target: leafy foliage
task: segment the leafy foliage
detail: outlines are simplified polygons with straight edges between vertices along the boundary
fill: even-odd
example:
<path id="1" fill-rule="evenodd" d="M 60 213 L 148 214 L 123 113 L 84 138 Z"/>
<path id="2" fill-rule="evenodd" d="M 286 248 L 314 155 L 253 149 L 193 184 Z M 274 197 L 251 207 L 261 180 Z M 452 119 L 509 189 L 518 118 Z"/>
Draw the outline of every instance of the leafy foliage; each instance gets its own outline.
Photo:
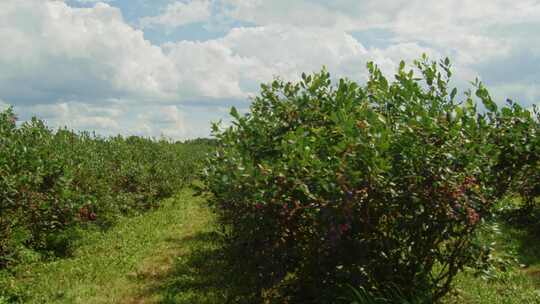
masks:
<path id="1" fill-rule="evenodd" d="M 183 144 L 132 137 L 99 138 L 86 133 L 79 134 L 63 129 L 54 132 L 46 127 L 43 122 L 35 118 L 17 127 L 15 113 L 10 109 L 0 113 L 0 269 L 23 258 L 27 248 L 46 253 L 67 254 L 73 240 L 81 236 L 81 228 L 93 224 L 108 226 L 120 215 L 143 211 L 156 206 L 159 199 L 169 196 L 192 180 L 200 164 L 199 159 L 207 152 L 207 145 L 203 143 Z"/>
<path id="2" fill-rule="evenodd" d="M 490 142 L 498 148 L 496 154 L 492 156 L 496 161 L 491 174 L 492 181 L 492 185 L 499 197 L 509 192 L 520 196 L 528 212 L 532 211 L 535 203 L 535 198 L 540 197 L 540 113 L 535 105 L 532 111 L 525 109 L 518 104 L 510 100 L 507 100 L 508 106 L 503 108 L 499 111 L 490 114 L 490 118 L 493 126 L 490 133 Z"/>
<path id="3" fill-rule="evenodd" d="M 448 59 L 436 63 L 423 57 L 414 64 L 422 76 L 418 78 L 402 61 L 393 82 L 386 79 L 374 63 L 368 63 L 369 79 L 365 87 L 343 78 L 334 86 L 326 69 L 314 75 L 302 75 L 302 81 L 295 83 L 276 80 L 263 87 L 247 114 L 242 115 L 232 108 L 233 126 L 222 130 L 214 124 L 214 134 L 218 141 L 218 150 L 208 163 L 206 171 L 206 188 L 213 194 L 212 202 L 227 233 L 230 252 L 242 257 L 242 264 L 253 277 L 258 292 L 269 301 L 298 303 L 330 302 L 346 283 L 375 293 L 393 285 L 405 299 L 416 299 L 419 294 L 435 302 L 450 290 L 452 280 L 463 267 L 475 264 L 476 257 L 485 248 L 475 239 L 475 230 L 481 221 L 490 216 L 492 204 L 525 176 L 532 178 L 518 191 L 528 194 L 538 190 L 538 171 L 531 166 L 531 160 L 538 169 L 538 121 L 529 116 L 529 112 L 515 105 L 499 110 L 482 84 L 475 81 L 475 92 L 486 110 L 480 113 L 470 91 L 466 92 L 464 101 L 456 102 L 457 90 L 448 88 L 451 75 L 451 65 Z M 528 156 L 518 162 L 519 176 L 515 171 L 516 157 Z M 504 190 L 499 189 L 501 177 L 506 177 Z"/>
<path id="4" fill-rule="evenodd" d="M 381 293 L 385 294 L 382 296 L 378 296 L 372 292 L 368 291 L 362 287 L 358 288 L 350 287 L 350 294 L 347 296 L 339 299 L 341 303 L 354 304 L 390 304 L 394 303 L 407 304 L 412 304 L 425 303 L 429 301 L 429 297 L 427 300 L 421 297 L 420 295 L 412 299 L 408 299 L 404 298 L 402 294 L 397 289 L 388 288 Z"/>

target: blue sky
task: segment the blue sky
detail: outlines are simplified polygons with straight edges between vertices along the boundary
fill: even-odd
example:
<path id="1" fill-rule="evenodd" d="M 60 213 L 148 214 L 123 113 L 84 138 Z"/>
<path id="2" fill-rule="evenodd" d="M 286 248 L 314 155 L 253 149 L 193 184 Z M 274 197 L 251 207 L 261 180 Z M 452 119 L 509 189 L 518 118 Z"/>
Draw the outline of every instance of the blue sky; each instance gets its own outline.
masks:
<path id="1" fill-rule="evenodd" d="M 0 109 L 12 105 L 23 121 L 34 115 L 44 119 L 53 127 L 67 126 L 77 130 L 94 130 L 103 135 L 127 134 L 183 139 L 209 135 L 210 122 L 227 118 L 230 105 L 246 110 L 252 97 L 257 94 L 260 83 L 269 81 L 275 76 L 294 81 L 303 72 L 313 72 L 326 65 L 334 77 L 346 77 L 362 82 L 366 76 L 365 62 L 373 60 L 390 76 L 402 58 L 411 62 L 425 52 L 435 60 L 449 55 L 454 65 L 455 84 L 463 89 L 468 87 L 468 82 L 479 76 L 501 104 L 508 97 L 528 107 L 540 103 L 540 0 L 446 0 L 434 1 L 412 0 L 333 0 L 114 0 L 104 1 L 82 0 L 2 0 L 0 4 L 0 36 L 3 46 L 0 50 Z"/>

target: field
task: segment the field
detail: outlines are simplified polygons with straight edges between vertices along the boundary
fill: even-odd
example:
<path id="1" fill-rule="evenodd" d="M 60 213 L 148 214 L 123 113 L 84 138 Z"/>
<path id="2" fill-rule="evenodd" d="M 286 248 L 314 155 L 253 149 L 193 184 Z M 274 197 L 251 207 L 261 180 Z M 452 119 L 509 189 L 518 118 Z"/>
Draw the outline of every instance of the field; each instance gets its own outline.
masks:
<path id="1" fill-rule="evenodd" d="M 71 258 L 45 262 L 37 262 L 20 265 L 11 272 L 17 274 L 1 282 L 12 288 L 11 292 L 21 296 L 20 303 L 205 303 L 211 304 L 224 303 L 239 292 L 237 282 L 233 281 L 234 275 L 229 272 L 220 252 L 222 246 L 214 216 L 200 197 L 193 197 L 193 191 L 185 190 L 163 202 L 158 209 L 136 217 L 122 219 L 116 226 L 107 232 L 97 231 L 90 232 Z M 456 278 L 454 291 L 444 299 L 442 303 L 464 303 L 477 304 L 500 303 L 539 303 L 540 275 L 540 240 L 525 229 L 504 225 L 499 234 L 489 239 L 499 242 L 497 254 L 506 257 L 504 269 L 496 268 L 481 275 L 471 269 Z M 6 296 L 3 303 L 11 303 Z M 524 268 L 519 264 L 527 264 Z"/>
<path id="2" fill-rule="evenodd" d="M 481 82 L 473 83 L 474 91 L 464 92 L 465 100 L 457 102 L 457 90 L 448 88 L 451 74 L 449 61 L 431 62 L 425 57 L 415 62 L 420 79 L 402 63 L 391 83 L 373 63 L 368 64 L 370 78 L 364 86 L 342 78 L 336 85 L 325 69 L 294 83 L 277 80 L 261 87 L 261 92 L 245 115 L 231 108 L 232 126 L 213 125 L 213 138 L 181 142 L 121 136 L 108 138 L 65 130 L 51 130 L 38 118 L 20 125 L 11 108 L 0 114 L 0 237 L 0 303 L 448 303 L 540 303 L 540 113 L 510 101 L 505 106 L 495 103 Z"/>
<path id="3" fill-rule="evenodd" d="M 8 280 L 16 269 L 39 262 L 52 263 L 73 257 L 82 245 L 92 242 L 92 234 L 97 237 L 119 227 L 116 223 L 127 218 L 135 218 L 160 206 L 163 200 L 176 194 L 196 179 L 204 157 L 212 145 L 206 140 L 179 142 L 132 137 L 103 138 L 87 133 L 78 133 L 63 129 L 53 131 L 37 118 L 17 126 L 15 113 L 8 109 L 0 114 L 0 171 L 2 177 L 0 181 L 0 269 L 2 278 Z M 0 293 L 9 298 L 18 297 L 7 281 L 2 281 Z"/>

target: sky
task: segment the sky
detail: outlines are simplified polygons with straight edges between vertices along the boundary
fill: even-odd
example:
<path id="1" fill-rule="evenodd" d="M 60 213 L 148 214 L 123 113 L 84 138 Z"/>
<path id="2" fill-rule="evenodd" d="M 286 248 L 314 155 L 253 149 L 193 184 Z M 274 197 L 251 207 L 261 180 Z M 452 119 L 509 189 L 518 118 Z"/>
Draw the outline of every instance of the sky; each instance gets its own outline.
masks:
<path id="1" fill-rule="evenodd" d="M 527 107 L 540 103 L 540 0 L 308 0 L 0 0 L 0 109 L 13 106 L 22 122 L 36 115 L 53 128 L 65 126 L 71 129 L 93 131 L 104 136 L 117 134 L 184 139 L 209 136 L 211 122 L 221 120 L 227 123 L 231 105 L 247 112 L 252 97 L 257 95 L 261 83 L 267 83 L 277 76 L 286 80 L 296 81 L 301 74 L 319 71 L 325 65 L 334 78 L 346 77 L 362 83 L 367 79 L 367 61 L 375 61 L 386 75 L 392 75 L 402 59 L 410 63 L 425 53 L 432 59 L 450 58 L 454 67 L 454 84 L 461 89 L 470 88 L 469 81 L 480 78 L 500 104 L 509 98 Z"/>

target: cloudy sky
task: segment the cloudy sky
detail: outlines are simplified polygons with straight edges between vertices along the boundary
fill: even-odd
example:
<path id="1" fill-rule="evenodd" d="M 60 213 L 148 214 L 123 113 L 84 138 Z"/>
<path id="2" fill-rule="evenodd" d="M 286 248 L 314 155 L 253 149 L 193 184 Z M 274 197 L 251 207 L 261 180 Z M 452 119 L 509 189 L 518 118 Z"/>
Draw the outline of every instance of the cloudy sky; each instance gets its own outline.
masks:
<path id="1" fill-rule="evenodd" d="M 22 121 L 34 115 L 46 120 L 52 127 L 65 126 L 78 130 L 94 130 L 101 135 L 132 134 L 148 136 L 164 136 L 179 139 L 208 136 L 210 122 L 227 117 L 230 105 L 245 110 L 249 105 L 249 97 L 257 94 L 260 82 L 269 82 L 276 75 L 292 81 L 303 72 L 313 72 L 326 65 L 334 77 L 347 77 L 363 82 L 366 76 L 365 62 L 373 60 L 387 73 L 393 72 L 401 59 L 412 60 L 425 53 L 436 59 L 449 56 L 454 64 L 456 85 L 467 88 L 467 81 L 478 77 L 486 83 L 492 94 L 502 102 L 508 96 L 526 106 L 540 103 L 540 0 L 268 0 L 16 0 L 0 0 L 0 108 L 13 104 Z"/>

